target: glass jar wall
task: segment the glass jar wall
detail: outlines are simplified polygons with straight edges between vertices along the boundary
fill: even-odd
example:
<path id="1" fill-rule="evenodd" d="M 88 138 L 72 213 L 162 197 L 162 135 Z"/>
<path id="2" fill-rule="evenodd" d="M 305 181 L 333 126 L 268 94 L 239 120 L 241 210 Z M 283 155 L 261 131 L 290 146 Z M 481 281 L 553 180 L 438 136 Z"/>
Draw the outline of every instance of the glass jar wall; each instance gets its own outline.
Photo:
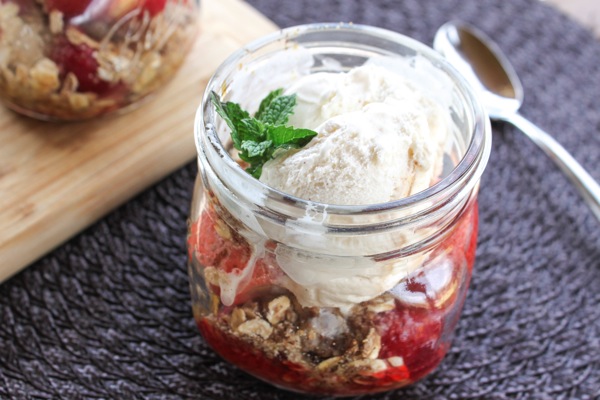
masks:
<path id="1" fill-rule="evenodd" d="M 32 117 L 48 120 L 70 121 L 86 119 L 129 108 L 160 88 L 173 76 L 187 54 L 196 34 L 198 0 L 1 0 L 0 8 L 0 99 L 13 110 Z"/>
<path id="2" fill-rule="evenodd" d="M 490 152 L 490 125 L 484 111 L 462 80 L 433 50 L 411 39 L 382 29 L 353 25 L 318 25 L 292 27 L 260 40 L 234 54 L 215 72 L 197 115 L 195 127 L 200 171 L 196 182 L 190 220 L 188 241 L 190 282 L 194 317 L 207 343 L 226 360 L 257 377 L 282 388 L 301 392 L 347 396 L 388 390 L 414 383 L 435 369 L 447 352 L 467 292 L 475 256 L 477 229 L 477 193 L 479 180 Z M 244 171 L 231 155 L 227 129 L 217 115 L 207 93 L 213 91 L 252 110 L 273 86 L 286 86 L 295 76 L 325 71 L 343 72 L 374 60 L 399 71 L 445 106 L 450 139 L 445 147 L 444 166 L 435 185 L 404 199 L 364 206 L 344 206 L 309 202 L 269 188 Z"/>

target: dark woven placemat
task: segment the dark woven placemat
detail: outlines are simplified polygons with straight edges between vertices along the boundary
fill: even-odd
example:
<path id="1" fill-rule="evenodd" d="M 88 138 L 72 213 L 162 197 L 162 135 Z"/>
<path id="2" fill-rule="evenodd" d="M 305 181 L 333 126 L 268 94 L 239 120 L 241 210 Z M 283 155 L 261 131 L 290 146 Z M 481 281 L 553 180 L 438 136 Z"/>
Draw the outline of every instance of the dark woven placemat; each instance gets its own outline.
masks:
<path id="1" fill-rule="evenodd" d="M 0 287 L 0 398 L 66 398 L 230 399 L 289 400 L 300 397 L 263 384 L 221 361 L 203 342 L 192 319 L 187 281 L 185 244 L 186 220 L 196 168 L 192 163 L 117 210 Z M 492 156 L 480 189 L 480 241 L 473 281 L 451 351 L 435 374 L 409 388 L 363 399 L 595 399 L 600 395 L 600 226 L 558 170 L 539 150 L 509 126 L 495 125 Z M 476 24 L 498 41 L 521 75 L 527 93 L 523 113 L 562 142 L 596 179 L 600 180 L 600 44 L 587 32 L 540 2 L 525 0 L 328 0 L 251 0 L 252 4 L 281 26 L 320 21 L 350 21 L 389 28 L 431 44 L 436 28 L 448 19 L 462 19 Z"/>

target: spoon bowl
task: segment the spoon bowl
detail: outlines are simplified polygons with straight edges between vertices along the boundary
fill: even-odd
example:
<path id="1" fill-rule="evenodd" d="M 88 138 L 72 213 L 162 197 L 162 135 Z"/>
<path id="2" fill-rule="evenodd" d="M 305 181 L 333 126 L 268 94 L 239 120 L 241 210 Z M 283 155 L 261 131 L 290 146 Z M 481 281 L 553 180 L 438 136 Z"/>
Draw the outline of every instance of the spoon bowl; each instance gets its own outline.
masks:
<path id="1" fill-rule="evenodd" d="M 571 181 L 598 220 L 600 221 L 600 186 L 578 162 L 552 137 L 520 114 L 519 109 L 523 103 L 524 93 L 522 85 L 513 67 L 497 45 L 487 36 L 475 27 L 459 22 L 448 22 L 439 28 L 434 40 L 434 48 L 444 56 L 466 79 L 477 92 L 491 119 L 508 122 L 512 124 L 523 132 L 549 156 Z"/>
<path id="2" fill-rule="evenodd" d="M 507 113 L 516 113 L 523 102 L 524 94 L 521 82 L 513 67 L 495 43 L 481 31 L 471 26 L 453 22 L 448 22 L 439 29 L 434 41 L 434 48 L 443 55 L 465 76 L 472 86 L 479 91 L 488 113 L 492 119 L 497 119 Z"/>

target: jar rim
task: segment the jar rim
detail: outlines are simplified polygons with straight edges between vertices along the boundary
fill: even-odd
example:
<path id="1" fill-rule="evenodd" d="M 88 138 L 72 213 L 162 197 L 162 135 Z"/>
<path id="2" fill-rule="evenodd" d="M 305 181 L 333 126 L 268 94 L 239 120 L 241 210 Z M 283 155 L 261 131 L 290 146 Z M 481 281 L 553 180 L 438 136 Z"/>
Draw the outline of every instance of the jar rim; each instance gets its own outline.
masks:
<path id="1" fill-rule="evenodd" d="M 289 27 L 265 36 L 250 43 L 231 54 L 217 69 L 209 81 L 196 114 L 194 125 L 195 144 L 199 155 L 204 153 L 203 146 L 208 145 L 216 151 L 228 168 L 228 173 L 235 174 L 237 178 L 246 179 L 249 188 L 265 194 L 269 198 L 282 200 L 289 205 L 317 211 L 326 210 L 327 214 L 346 215 L 379 214 L 384 212 L 410 209 L 416 205 L 431 201 L 433 205 L 418 213 L 423 214 L 430 212 L 430 208 L 436 205 L 436 199 L 450 197 L 455 193 L 457 184 L 467 179 L 477 181 L 483 173 L 491 151 L 491 126 L 487 114 L 475 92 L 463 77 L 442 55 L 423 43 L 402 34 L 382 28 L 352 23 L 317 23 Z M 225 82 L 224 78 L 239 65 L 239 61 L 250 53 L 282 40 L 291 41 L 304 34 L 323 31 L 348 32 L 364 34 L 372 37 L 396 42 L 414 49 L 431 60 L 448 75 L 467 101 L 473 122 L 471 138 L 463 156 L 448 175 L 444 176 L 440 181 L 420 192 L 410 196 L 381 203 L 361 205 L 345 205 L 322 203 L 300 198 L 273 188 L 254 178 L 233 160 L 219 139 L 213 124 L 216 113 L 210 102 L 210 90 L 220 89 Z"/>

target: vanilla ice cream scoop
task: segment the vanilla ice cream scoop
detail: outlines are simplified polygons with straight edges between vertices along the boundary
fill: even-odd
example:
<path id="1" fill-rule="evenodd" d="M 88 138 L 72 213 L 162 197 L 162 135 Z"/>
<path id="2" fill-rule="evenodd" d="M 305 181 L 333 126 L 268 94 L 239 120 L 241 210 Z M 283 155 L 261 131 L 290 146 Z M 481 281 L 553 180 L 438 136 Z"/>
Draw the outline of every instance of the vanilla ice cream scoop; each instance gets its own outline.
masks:
<path id="1" fill-rule="evenodd" d="M 424 96 L 400 76 L 383 67 L 369 65 L 356 68 L 347 73 L 319 73 L 302 77 L 286 91 L 297 95 L 297 106 L 289 121 L 290 125 L 317 130 L 318 135 L 305 147 L 285 153 L 265 164 L 260 180 L 267 185 L 300 198 L 317 202 L 342 205 L 360 205 L 381 203 L 411 195 L 428 188 L 440 172 L 446 129 L 440 129 L 439 118 L 433 118 L 440 113 L 431 111 L 437 106 L 434 102 L 424 100 Z"/>
<path id="2" fill-rule="evenodd" d="M 297 104 L 288 125 L 316 130 L 317 134 L 305 147 L 285 152 L 264 164 L 260 180 L 267 185 L 296 197 L 315 202 L 340 205 L 362 205 L 382 203 L 406 197 L 426 189 L 440 179 L 450 124 L 447 108 L 440 106 L 436 97 L 395 71 L 394 64 L 390 63 L 390 67 L 368 63 L 344 73 L 315 73 L 301 76 L 286 89 L 287 94 L 296 94 Z M 348 310 L 358 303 L 369 300 L 392 288 L 402 279 L 421 266 L 427 254 L 420 254 L 393 262 L 379 262 L 369 257 L 347 258 L 324 255 L 309 257 L 299 249 L 278 245 L 275 251 L 277 262 L 286 275 L 282 285 L 292 292 L 303 306 L 337 307 L 341 310 Z M 375 254 L 377 245 L 367 238 L 340 237 L 326 241 L 340 254 L 353 254 L 359 247 L 364 254 Z M 388 238 L 401 247 L 404 237 L 401 233 Z"/>

